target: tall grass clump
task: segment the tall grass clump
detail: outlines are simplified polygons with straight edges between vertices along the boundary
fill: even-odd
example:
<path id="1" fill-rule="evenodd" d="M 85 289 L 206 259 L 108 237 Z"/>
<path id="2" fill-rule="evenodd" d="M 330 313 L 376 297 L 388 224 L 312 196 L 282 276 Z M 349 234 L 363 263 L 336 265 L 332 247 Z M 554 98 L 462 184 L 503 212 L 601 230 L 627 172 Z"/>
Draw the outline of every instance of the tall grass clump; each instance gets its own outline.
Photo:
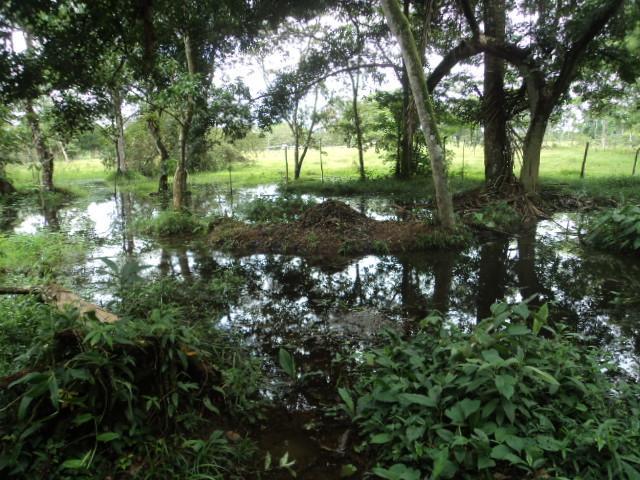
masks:
<path id="1" fill-rule="evenodd" d="M 241 206 L 241 215 L 248 220 L 254 222 L 288 222 L 297 220 L 303 212 L 317 203 L 312 200 L 308 200 L 298 196 L 283 196 L 285 197 L 267 198 L 257 198 Z"/>

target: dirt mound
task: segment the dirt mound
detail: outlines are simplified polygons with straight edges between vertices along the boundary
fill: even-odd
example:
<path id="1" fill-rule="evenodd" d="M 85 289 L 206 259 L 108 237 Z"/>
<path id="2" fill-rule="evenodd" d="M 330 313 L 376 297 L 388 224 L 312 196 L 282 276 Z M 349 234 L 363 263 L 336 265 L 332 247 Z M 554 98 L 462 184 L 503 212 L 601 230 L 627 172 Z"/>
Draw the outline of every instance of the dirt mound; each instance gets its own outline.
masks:
<path id="1" fill-rule="evenodd" d="M 340 201 L 329 200 L 310 208 L 303 213 L 298 221 L 300 225 L 307 228 L 319 228 L 340 229 L 344 227 L 364 226 L 371 222 L 369 218 Z"/>

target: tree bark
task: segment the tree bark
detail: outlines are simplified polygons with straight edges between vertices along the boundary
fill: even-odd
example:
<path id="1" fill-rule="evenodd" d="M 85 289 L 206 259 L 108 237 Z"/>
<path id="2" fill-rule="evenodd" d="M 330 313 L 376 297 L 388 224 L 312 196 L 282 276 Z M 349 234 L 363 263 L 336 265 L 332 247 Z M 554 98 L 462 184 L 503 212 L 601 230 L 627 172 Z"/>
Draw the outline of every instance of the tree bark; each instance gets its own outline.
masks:
<path id="1" fill-rule="evenodd" d="M 194 113 L 195 101 L 192 94 L 188 94 L 186 110 L 181 122 L 179 132 L 180 155 L 174 176 L 173 185 L 173 207 L 176 209 L 182 209 L 186 206 L 187 184 L 188 152 L 188 138 Z M 196 74 L 195 65 L 195 60 L 190 35 L 186 33 L 183 39 L 188 72 L 191 76 Z"/>
<path id="2" fill-rule="evenodd" d="M 403 61 L 404 66 L 401 81 L 403 95 L 402 116 L 402 132 L 400 149 L 401 155 L 399 162 L 398 176 L 405 179 L 411 176 L 413 160 L 413 139 L 415 132 L 411 110 L 412 99 L 411 96 L 411 89 L 406 68 Z"/>
<path id="3" fill-rule="evenodd" d="M 31 131 L 32 139 L 41 168 L 41 187 L 44 191 L 53 192 L 54 190 L 53 176 L 54 170 L 54 156 L 46 142 L 40 127 L 40 123 L 37 115 L 33 107 L 33 103 L 30 98 L 26 103 L 25 109 L 26 113 L 26 119 Z"/>
<path id="4" fill-rule="evenodd" d="M 363 136 L 358 101 L 360 73 L 358 72 L 354 74 L 350 73 L 350 77 L 352 86 L 352 105 L 354 117 L 354 124 L 356 132 L 356 139 L 359 161 L 359 170 L 360 180 L 364 181 L 366 179 L 366 175 L 364 163 L 364 157 Z"/>
<path id="5" fill-rule="evenodd" d="M 115 87 L 111 92 L 116 130 L 116 170 L 118 174 L 126 173 L 128 169 L 126 161 L 124 127 L 124 121 L 122 113 L 122 97 L 120 91 Z"/>
<path id="6" fill-rule="evenodd" d="M 402 12 L 397 0 L 382 0 L 382 6 L 389 26 L 394 36 L 398 39 L 407 70 L 408 76 L 420 121 L 429 152 L 432 168 L 432 172 L 439 218 L 444 228 L 454 228 L 455 222 L 452 199 L 449 192 L 444 159 L 444 154 L 431 99 L 415 42 L 407 19 Z"/>
<path id="7" fill-rule="evenodd" d="M 165 195 L 168 191 L 168 166 L 169 154 L 167 149 L 162 140 L 159 123 L 157 119 L 152 117 L 147 117 L 147 124 L 148 130 L 154 142 L 155 146 L 160 158 L 159 163 L 160 174 L 158 188 L 158 193 Z"/>
<path id="8" fill-rule="evenodd" d="M 513 178 L 513 159 L 507 131 L 507 123 L 509 116 L 507 109 L 507 100 L 504 87 L 505 65 L 504 60 L 490 53 L 484 52 L 484 89 L 483 100 L 484 144 L 485 182 L 487 187 L 498 190 L 504 183 L 510 183 Z M 504 0 L 485 0 L 483 11 L 485 35 L 493 37 L 500 43 L 504 43 L 506 32 L 506 10 Z"/>
<path id="9" fill-rule="evenodd" d="M 520 177 L 520 181 L 526 193 L 534 193 L 537 191 L 539 174 L 541 149 L 548 122 L 549 116 L 543 113 L 534 115 L 525 136 L 523 144 L 523 163 Z"/>

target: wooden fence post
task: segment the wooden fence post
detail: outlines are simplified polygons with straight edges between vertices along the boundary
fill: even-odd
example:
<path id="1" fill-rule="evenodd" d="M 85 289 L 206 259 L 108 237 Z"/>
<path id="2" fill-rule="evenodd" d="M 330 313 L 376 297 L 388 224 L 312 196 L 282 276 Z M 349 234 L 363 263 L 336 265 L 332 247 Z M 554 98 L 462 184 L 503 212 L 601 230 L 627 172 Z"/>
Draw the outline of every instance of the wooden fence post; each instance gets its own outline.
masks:
<path id="1" fill-rule="evenodd" d="M 581 169 L 580 177 L 581 179 L 584 178 L 585 172 L 586 163 L 588 154 L 589 146 L 589 142 L 587 142 L 585 148 L 582 164 Z"/>

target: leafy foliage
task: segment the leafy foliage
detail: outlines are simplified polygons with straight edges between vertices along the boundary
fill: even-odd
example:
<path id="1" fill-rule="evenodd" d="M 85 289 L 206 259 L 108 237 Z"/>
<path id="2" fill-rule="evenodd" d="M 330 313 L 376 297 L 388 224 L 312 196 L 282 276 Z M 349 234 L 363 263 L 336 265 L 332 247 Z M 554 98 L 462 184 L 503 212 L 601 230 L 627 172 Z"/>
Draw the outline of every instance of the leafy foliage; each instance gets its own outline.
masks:
<path id="1" fill-rule="evenodd" d="M 640 431 L 638 395 L 640 390 L 637 384 L 625 382 L 617 366 L 608 361 L 606 352 L 589 348 L 574 334 L 546 326 L 547 305 L 532 313 L 524 302 L 513 307 L 500 303 L 492 306 L 492 315 L 468 333 L 439 317 L 430 317 L 422 322 L 422 328 L 412 339 L 404 340 L 396 332 L 386 332 L 384 347 L 365 354 L 368 368 L 351 394 L 355 408 L 346 401 L 346 409 L 352 411 L 365 439 L 364 445 L 375 453 L 380 463 L 374 471 L 380 478 L 414 480 L 422 478 L 495 478 L 496 471 L 513 478 L 531 475 L 565 478 L 637 478 L 640 473 Z"/>
<path id="2" fill-rule="evenodd" d="M 5 370 L 4 386 L 0 392 L 0 435 L 3 441 L 0 450 L 0 473 L 25 478 L 101 478 L 124 475 L 131 478 L 237 478 L 250 463 L 248 457 L 252 452 L 245 440 L 232 447 L 219 429 L 228 423 L 225 416 L 243 413 L 243 399 L 256 398 L 260 380 L 247 372 L 258 367 L 235 343 L 215 329 L 190 326 L 166 312 L 155 310 L 147 318 L 120 321 L 112 325 L 102 324 L 91 318 L 80 318 L 74 313 L 47 312 L 32 305 L 30 309 L 39 323 L 32 331 L 30 345 L 18 359 L 18 366 L 25 366 L 24 370 Z M 251 382 L 231 382 L 237 363 L 243 364 L 244 374 Z M 3 327 L 3 342 L 9 339 Z M 200 430 L 204 435 L 193 435 Z"/>
<path id="3" fill-rule="evenodd" d="M 587 228 L 588 232 L 584 239 L 586 243 L 592 246 L 606 250 L 622 252 L 636 252 L 640 251 L 640 206 L 636 205 L 627 205 L 622 207 L 610 210 L 601 214 L 588 224 Z"/>

